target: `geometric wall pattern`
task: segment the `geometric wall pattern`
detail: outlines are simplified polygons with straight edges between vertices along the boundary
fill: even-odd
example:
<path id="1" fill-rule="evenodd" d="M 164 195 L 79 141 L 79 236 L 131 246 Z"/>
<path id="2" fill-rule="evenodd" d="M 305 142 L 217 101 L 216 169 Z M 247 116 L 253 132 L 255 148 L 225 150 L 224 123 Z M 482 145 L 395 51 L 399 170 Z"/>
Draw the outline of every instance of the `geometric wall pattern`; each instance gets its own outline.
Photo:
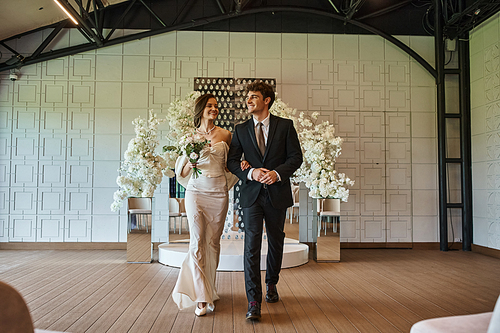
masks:
<path id="1" fill-rule="evenodd" d="M 472 150 L 473 190 L 474 244 L 496 249 L 500 249 L 500 51 L 500 14 L 496 14 L 472 32 L 470 38 L 471 48 L 471 86 Z"/>
<path id="2" fill-rule="evenodd" d="M 378 36 L 181 31 L 168 33 L 24 67 L 18 81 L 10 82 L 5 72 L 0 77 L 0 241 L 73 242 L 126 241 L 126 211 L 111 212 L 109 208 L 121 159 L 129 141 L 134 135 L 132 120 L 138 116 L 146 117 L 149 108 L 164 117 L 170 102 L 194 90 L 194 77 L 275 77 L 278 96 L 293 108 L 308 112 L 318 111 L 321 119 L 336 123 L 337 134 L 345 139 L 337 168 L 356 181 L 348 203 L 342 203 L 341 241 L 350 242 L 434 242 L 438 241 L 437 202 L 437 154 L 435 100 L 435 83 L 431 76 L 406 54 Z M 155 193 L 156 224 L 154 241 L 166 241 L 168 183 L 165 179 Z M 413 48 L 433 65 L 433 37 L 401 36 L 401 40 Z M 71 31 L 52 47 L 70 46 L 78 42 L 78 32 Z M 164 123 L 160 130 L 162 146 L 168 129 Z M 11 42 L 13 48 L 20 49 L 23 38 Z M 12 55 L 2 49 L 4 61 Z M 42 30 L 38 36 L 40 40 L 48 33 Z"/>

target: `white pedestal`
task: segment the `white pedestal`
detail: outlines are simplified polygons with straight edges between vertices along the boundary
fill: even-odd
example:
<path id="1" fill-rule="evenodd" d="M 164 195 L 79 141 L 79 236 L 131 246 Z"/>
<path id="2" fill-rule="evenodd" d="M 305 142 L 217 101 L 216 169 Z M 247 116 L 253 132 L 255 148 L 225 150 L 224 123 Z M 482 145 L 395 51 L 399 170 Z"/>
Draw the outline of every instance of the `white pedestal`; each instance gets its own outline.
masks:
<path id="1" fill-rule="evenodd" d="M 243 271 L 243 263 L 244 241 L 239 239 L 237 240 L 221 240 L 221 250 L 218 271 Z M 166 265 L 176 267 L 180 267 L 187 253 L 189 245 L 189 239 L 168 244 L 163 244 L 159 245 L 159 262 Z M 299 266 L 308 262 L 309 249 L 307 245 L 299 243 L 297 240 L 285 238 L 282 268 L 287 268 Z M 267 240 L 262 241 L 261 258 L 261 270 L 266 270 L 267 246 Z"/>

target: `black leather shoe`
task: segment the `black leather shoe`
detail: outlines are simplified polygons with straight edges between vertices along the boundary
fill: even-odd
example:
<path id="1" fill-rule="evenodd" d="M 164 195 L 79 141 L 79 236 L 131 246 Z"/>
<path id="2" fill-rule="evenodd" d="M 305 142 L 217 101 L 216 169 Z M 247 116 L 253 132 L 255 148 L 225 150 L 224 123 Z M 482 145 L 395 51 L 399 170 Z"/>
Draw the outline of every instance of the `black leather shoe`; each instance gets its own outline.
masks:
<path id="1" fill-rule="evenodd" d="M 266 289 L 267 291 L 265 299 L 267 303 L 274 303 L 279 301 L 279 296 L 276 287 L 276 285 L 272 284 L 267 284 Z"/>
<path id="2" fill-rule="evenodd" d="M 255 301 L 250 301 L 248 307 L 248 311 L 246 314 L 246 319 L 249 320 L 259 320 L 261 317 L 261 310 L 260 303 L 259 303 Z"/>

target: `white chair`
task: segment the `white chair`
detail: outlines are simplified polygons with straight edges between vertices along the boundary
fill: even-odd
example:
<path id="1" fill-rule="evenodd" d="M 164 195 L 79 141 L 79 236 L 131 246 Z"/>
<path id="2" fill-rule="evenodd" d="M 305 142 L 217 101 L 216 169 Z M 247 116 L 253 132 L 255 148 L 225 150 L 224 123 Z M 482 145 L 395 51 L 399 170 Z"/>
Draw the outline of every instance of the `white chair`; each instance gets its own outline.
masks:
<path id="1" fill-rule="evenodd" d="M 150 224 L 152 213 L 152 197 L 128 197 L 128 212 L 129 230 L 130 232 L 133 225 L 131 222 L 132 217 L 135 216 L 136 222 L 135 227 L 139 229 L 145 229 L 147 233 L 150 228 Z"/>
<path id="2" fill-rule="evenodd" d="M 292 188 L 293 202 L 294 200 L 293 206 L 289 207 L 287 210 L 287 214 L 291 224 L 293 223 L 293 217 L 297 215 L 294 214 L 295 213 L 295 209 L 299 210 L 299 186 L 293 185 L 292 184 Z M 297 214 L 298 217 L 298 212 Z"/>
<path id="3" fill-rule="evenodd" d="M 180 223 L 179 234 L 181 234 L 182 230 L 182 224 L 184 218 L 186 221 L 186 231 L 190 230 L 189 229 L 185 207 L 185 199 L 183 198 L 176 198 L 176 199 L 179 203 L 179 210 L 181 215 L 180 219 Z"/>
<path id="4" fill-rule="evenodd" d="M 173 228 L 174 234 L 176 231 L 176 223 L 178 218 L 181 218 L 180 206 L 179 203 L 176 198 L 169 198 L 169 219 L 170 221 L 173 217 Z"/>
<path id="5" fill-rule="evenodd" d="M 318 199 L 318 203 L 317 208 L 319 217 L 318 230 L 318 237 L 320 236 L 320 232 L 323 224 L 323 217 L 332 217 L 337 220 L 338 223 L 340 223 L 340 199 Z M 337 232 L 337 223 L 333 222 L 333 232 Z M 325 236 L 326 234 L 327 222 L 324 222 Z"/>

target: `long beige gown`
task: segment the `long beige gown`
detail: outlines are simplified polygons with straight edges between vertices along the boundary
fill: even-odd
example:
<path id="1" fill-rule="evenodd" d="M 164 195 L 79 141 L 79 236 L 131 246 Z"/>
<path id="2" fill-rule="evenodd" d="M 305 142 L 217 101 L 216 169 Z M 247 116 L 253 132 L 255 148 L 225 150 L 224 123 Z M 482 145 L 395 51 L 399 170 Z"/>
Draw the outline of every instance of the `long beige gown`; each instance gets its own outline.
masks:
<path id="1" fill-rule="evenodd" d="M 189 225 L 190 237 L 190 243 L 188 253 L 182 265 L 176 284 L 172 293 L 173 300 L 181 310 L 193 307 L 199 302 L 206 302 L 210 310 L 214 310 L 214 302 L 219 299 L 215 285 L 216 271 L 219 262 L 220 246 L 220 240 L 223 230 L 228 207 L 228 188 L 232 187 L 236 181 L 236 177 L 225 171 L 227 153 L 229 148 L 226 142 L 222 141 L 209 147 L 205 147 L 200 154 L 197 166 L 203 173 L 196 178 L 191 176 L 192 171 L 188 177 L 180 177 L 180 171 L 188 161 L 186 157 L 182 156 L 177 160 L 176 167 L 177 180 L 186 188 L 185 197 L 185 206 Z"/>

